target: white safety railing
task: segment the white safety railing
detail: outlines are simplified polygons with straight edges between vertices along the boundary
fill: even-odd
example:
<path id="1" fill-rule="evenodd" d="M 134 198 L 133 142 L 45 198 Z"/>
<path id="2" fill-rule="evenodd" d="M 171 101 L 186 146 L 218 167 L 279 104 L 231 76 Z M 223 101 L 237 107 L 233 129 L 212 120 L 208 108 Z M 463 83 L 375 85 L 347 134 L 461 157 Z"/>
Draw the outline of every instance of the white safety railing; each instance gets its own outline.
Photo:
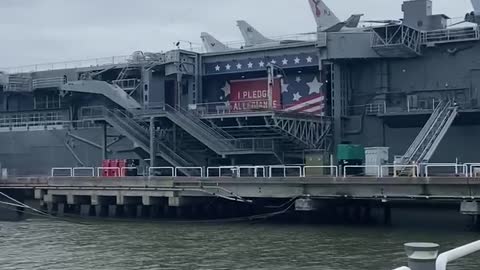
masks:
<path id="1" fill-rule="evenodd" d="M 175 175 L 175 168 L 173 167 L 149 167 L 148 171 L 148 175 L 151 176 L 163 176 L 174 177 Z M 168 171 L 171 173 L 168 175 L 159 174 L 161 175 L 153 174 L 156 172 L 162 172 L 164 171 Z"/>
<path id="2" fill-rule="evenodd" d="M 242 171 L 248 170 L 249 171 L 253 171 L 253 177 L 257 178 L 259 177 L 263 178 L 267 176 L 266 173 L 266 167 L 264 166 L 237 166 L 237 173 L 238 177 L 242 177 Z M 252 177 L 252 175 L 251 174 L 247 174 L 247 177 Z M 261 175 L 259 175 L 259 172 L 261 172 Z"/>
<path id="3" fill-rule="evenodd" d="M 266 172 L 266 167 L 264 166 L 221 166 L 219 167 L 208 167 L 206 171 L 206 176 L 207 178 L 212 177 L 221 177 L 225 176 L 242 177 L 246 177 L 263 178 L 267 177 Z M 222 172 L 227 171 L 225 170 L 230 171 L 230 174 L 226 175 Z M 242 171 L 246 171 L 244 170 L 248 170 L 247 174 L 242 173 Z M 215 174 L 212 172 L 216 172 Z"/>
<path id="4" fill-rule="evenodd" d="M 462 168 L 462 175 L 466 177 L 468 177 L 468 167 L 466 164 L 448 163 L 429 163 L 427 164 L 420 164 L 421 167 L 424 167 L 425 171 L 425 177 L 429 177 L 430 176 L 430 172 L 429 169 L 432 168 L 453 168 L 455 171 L 455 175 L 459 175 L 459 168 Z"/>
<path id="5" fill-rule="evenodd" d="M 273 177 L 273 171 L 276 170 L 283 170 L 283 177 L 287 177 L 287 172 L 288 170 L 293 171 L 291 170 L 298 171 L 298 175 L 290 176 L 291 177 L 302 177 L 302 171 L 303 173 L 302 166 L 284 166 L 278 165 L 280 166 L 269 166 L 269 176 L 270 178 Z"/>
<path id="6" fill-rule="evenodd" d="M 347 170 L 350 169 L 357 168 L 361 168 L 365 170 L 369 168 L 377 169 L 376 170 L 376 176 L 379 177 L 380 177 L 380 166 L 378 165 L 345 165 L 347 166 L 343 166 L 343 176 L 344 178 L 348 176 L 347 174 Z"/>
<path id="7" fill-rule="evenodd" d="M 472 254 L 480 251 L 480 241 L 477 241 L 454 249 L 443 253 L 439 255 L 436 261 L 436 270 L 446 270 L 447 268 L 448 263 L 449 263 L 458 259 Z"/>
<path id="8" fill-rule="evenodd" d="M 108 171 L 113 170 L 115 173 L 115 175 L 110 177 L 116 177 L 120 176 L 121 169 L 118 167 L 97 167 L 97 176 L 99 177 L 103 176 L 101 174 L 102 171 Z"/>
<path id="9" fill-rule="evenodd" d="M 396 164 L 394 165 L 381 165 L 380 168 L 380 177 L 390 176 L 390 174 L 389 170 L 393 168 L 393 177 L 399 177 L 397 173 L 397 170 L 402 170 L 406 168 L 411 168 L 413 172 L 413 177 L 415 177 L 415 178 L 419 176 L 420 169 L 419 165 L 406 165 Z M 387 171 L 387 175 L 385 175 L 385 171 Z"/>
<path id="10" fill-rule="evenodd" d="M 63 167 L 56 167 L 51 169 L 51 177 L 61 176 L 64 177 L 72 177 L 73 173 L 73 168 Z"/>
<path id="11" fill-rule="evenodd" d="M 212 177 L 222 177 L 222 171 L 223 171 L 227 170 L 231 172 L 231 175 L 234 175 L 235 173 L 236 166 L 221 166 L 219 167 L 208 167 L 206 171 L 206 176 L 207 178 Z M 212 173 L 212 171 L 217 173 L 216 174 Z"/>
<path id="12" fill-rule="evenodd" d="M 467 164 L 463 164 L 467 166 L 468 170 L 468 177 L 478 177 L 475 174 L 475 168 L 479 168 L 480 170 L 480 163 L 465 163 Z"/>
<path id="13" fill-rule="evenodd" d="M 76 177 L 94 177 L 95 175 L 95 168 L 93 167 L 74 167 L 73 170 L 73 176 Z"/>
<path id="14" fill-rule="evenodd" d="M 328 165 L 324 165 L 326 166 L 304 166 L 303 169 L 303 177 L 306 177 L 307 175 L 307 170 L 310 169 L 331 169 L 330 174 L 336 176 L 334 177 L 338 177 L 339 175 L 339 170 L 338 166 Z"/>
<path id="15" fill-rule="evenodd" d="M 200 173 L 200 175 L 195 176 L 198 177 L 202 177 L 204 176 L 203 171 L 203 167 L 175 167 L 175 173 L 174 177 L 179 177 L 179 170 L 181 173 L 181 170 L 195 171 L 199 171 Z M 180 177 L 182 176 L 181 174 Z"/>
<path id="16" fill-rule="evenodd" d="M 120 170 L 121 173 L 120 176 L 126 176 L 127 169 L 128 170 L 136 170 L 139 168 L 135 167 L 121 167 Z"/>
<path id="17" fill-rule="evenodd" d="M 324 177 L 347 177 L 358 173 L 349 171 L 355 168 L 363 168 L 362 175 L 373 177 L 403 177 L 398 175 L 398 171 L 408 168 L 412 168 L 412 177 L 432 177 L 432 168 L 449 168 L 455 171 L 450 174 L 459 177 L 475 177 L 474 172 L 475 168 L 480 168 L 480 163 L 468 163 L 464 164 L 446 163 L 427 163 L 416 165 L 403 165 L 399 164 L 391 165 L 345 165 L 342 169 L 338 166 L 331 165 L 319 166 L 296 166 L 292 165 L 254 166 L 231 166 L 209 167 L 205 168 L 201 167 L 149 167 L 147 176 L 182 177 L 185 175 L 185 171 L 188 171 L 196 177 L 205 177 L 209 178 L 218 177 L 250 177 L 254 178 L 293 177 L 301 178 L 314 177 L 323 175 L 323 171 L 315 176 L 315 169 L 320 170 L 329 170 Z M 126 171 L 138 169 L 137 167 L 56 167 L 51 169 L 51 177 L 101 177 L 105 176 L 116 177 L 121 177 L 126 176 Z"/>

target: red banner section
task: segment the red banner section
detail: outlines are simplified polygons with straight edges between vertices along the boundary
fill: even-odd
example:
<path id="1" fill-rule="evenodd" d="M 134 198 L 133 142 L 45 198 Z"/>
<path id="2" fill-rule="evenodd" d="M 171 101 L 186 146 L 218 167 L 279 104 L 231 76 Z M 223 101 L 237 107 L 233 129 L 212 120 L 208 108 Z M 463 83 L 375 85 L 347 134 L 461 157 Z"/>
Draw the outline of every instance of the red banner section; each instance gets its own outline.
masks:
<path id="1" fill-rule="evenodd" d="M 231 92 L 230 95 L 230 106 L 232 111 L 245 111 L 252 110 L 269 109 L 268 84 L 268 80 L 264 78 L 265 79 L 253 79 L 230 81 Z M 276 79 L 272 88 L 272 109 L 281 109 L 281 80 Z"/>

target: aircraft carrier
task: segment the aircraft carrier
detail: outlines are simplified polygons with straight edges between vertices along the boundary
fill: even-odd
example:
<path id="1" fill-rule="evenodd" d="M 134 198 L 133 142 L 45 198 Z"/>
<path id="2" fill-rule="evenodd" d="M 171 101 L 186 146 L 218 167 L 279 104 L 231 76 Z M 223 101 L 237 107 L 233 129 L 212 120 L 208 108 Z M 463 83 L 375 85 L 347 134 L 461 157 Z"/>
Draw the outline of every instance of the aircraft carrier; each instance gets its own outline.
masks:
<path id="1" fill-rule="evenodd" d="M 402 20 L 362 21 L 359 13 L 342 22 L 321 0 L 309 0 L 317 25 L 317 32 L 278 39 L 267 38 L 245 21 L 236 22 L 245 41 L 241 44 L 224 44 L 207 33 L 201 35 L 204 47 L 202 51 L 180 48 L 165 52 L 135 52 L 130 56 L 4 69 L 0 76 L 0 161 L 4 174 L 11 176 L 50 176 L 52 168 L 84 168 L 111 167 L 106 160 L 137 160 L 138 173 L 147 172 L 149 168 L 201 168 L 227 166 L 337 165 L 343 148 L 357 146 L 389 149 L 383 164 L 407 165 L 425 163 L 479 163 L 480 105 L 480 61 L 476 59 L 480 52 L 479 10 L 466 11 L 465 21 L 453 24 L 446 14 L 432 14 L 432 0 L 412 0 L 404 2 L 402 8 L 404 15 Z M 192 174 L 188 169 L 181 169 L 182 174 Z M 478 8 L 478 1 L 473 1 L 474 8 Z"/>

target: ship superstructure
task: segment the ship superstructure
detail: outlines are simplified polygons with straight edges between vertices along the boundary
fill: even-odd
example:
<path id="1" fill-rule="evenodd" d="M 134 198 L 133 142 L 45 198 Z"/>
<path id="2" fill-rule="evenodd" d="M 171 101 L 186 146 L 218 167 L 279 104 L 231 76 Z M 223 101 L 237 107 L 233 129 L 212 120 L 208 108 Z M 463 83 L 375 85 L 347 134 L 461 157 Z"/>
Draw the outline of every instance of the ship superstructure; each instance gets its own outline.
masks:
<path id="1" fill-rule="evenodd" d="M 447 15 L 432 13 L 432 0 L 406 0 L 403 5 L 404 17 L 402 21 L 384 21 L 378 26 L 361 27 L 359 23 L 361 15 L 354 15 L 342 23 L 321 0 L 309 0 L 318 25 L 318 31 L 299 40 L 266 38 L 245 21 L 238 22 L 246 42 L 240 47 L 225 45 L 206 33 L 202 33 L 206 53 L 180 49 L 162 53 L 137 52 L 125 58 L 114 58 L 85 65 L 76 63 L 70 68 L 38 67 L 34 70 L 6 70 L 0 76 L 3 90 L 0 94 L 0 161 L 11 175 L 47 175 L 52 167 L 98 167 L 105 159 L 139 159 L 144 166 L 196 167 L 242 165 L 304 164 L 307 158 L 316 159 L 317 164 L 330 164 L 335 157 L 336 145 L 347 142 L 369 146 L 389 146 L 391 154 L 399 156 L 398 162 L 406 164 L 436 161 L 446 162 L 456 158 L 466 162 L 478 162 L 476 141 L 480 130 L 479 113 L 480 62 L 476 60 L 480 50 L 480 31 L 476 23 L 477 13 L 467 14 L 466 23 L 449 26 Z"/>

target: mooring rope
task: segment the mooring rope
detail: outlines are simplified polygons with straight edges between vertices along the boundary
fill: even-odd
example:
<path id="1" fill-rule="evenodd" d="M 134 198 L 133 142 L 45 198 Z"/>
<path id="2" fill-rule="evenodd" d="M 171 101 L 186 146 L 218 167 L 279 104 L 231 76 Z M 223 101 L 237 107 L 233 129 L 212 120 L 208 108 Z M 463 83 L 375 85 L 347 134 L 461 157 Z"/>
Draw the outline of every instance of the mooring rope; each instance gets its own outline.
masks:
<path id="1" fill-rule="evenodd" d="M 91 225 L 86 223 L 76 221 L 72 221 L 67 219 L 55 216 L 43 211 L 39 210 L 21 202 L 13 198 L 2 192 L 0 192 L 0 196 L 1 195 L 10 200 L 14 202 L 15 203 L 11 203 L 0 201 L 0 204 L 8 205 L 10 206 L 23 208 L 31 211 L 33 212 L 28 212 L 24 210 L 17 209 L 13 209 L 9 207 L 1 206 L 0 207 L 19 212 L 23 213 L 32 214 L 30 215 L 45 217 L 71 223 L 83 225 Z"/>

